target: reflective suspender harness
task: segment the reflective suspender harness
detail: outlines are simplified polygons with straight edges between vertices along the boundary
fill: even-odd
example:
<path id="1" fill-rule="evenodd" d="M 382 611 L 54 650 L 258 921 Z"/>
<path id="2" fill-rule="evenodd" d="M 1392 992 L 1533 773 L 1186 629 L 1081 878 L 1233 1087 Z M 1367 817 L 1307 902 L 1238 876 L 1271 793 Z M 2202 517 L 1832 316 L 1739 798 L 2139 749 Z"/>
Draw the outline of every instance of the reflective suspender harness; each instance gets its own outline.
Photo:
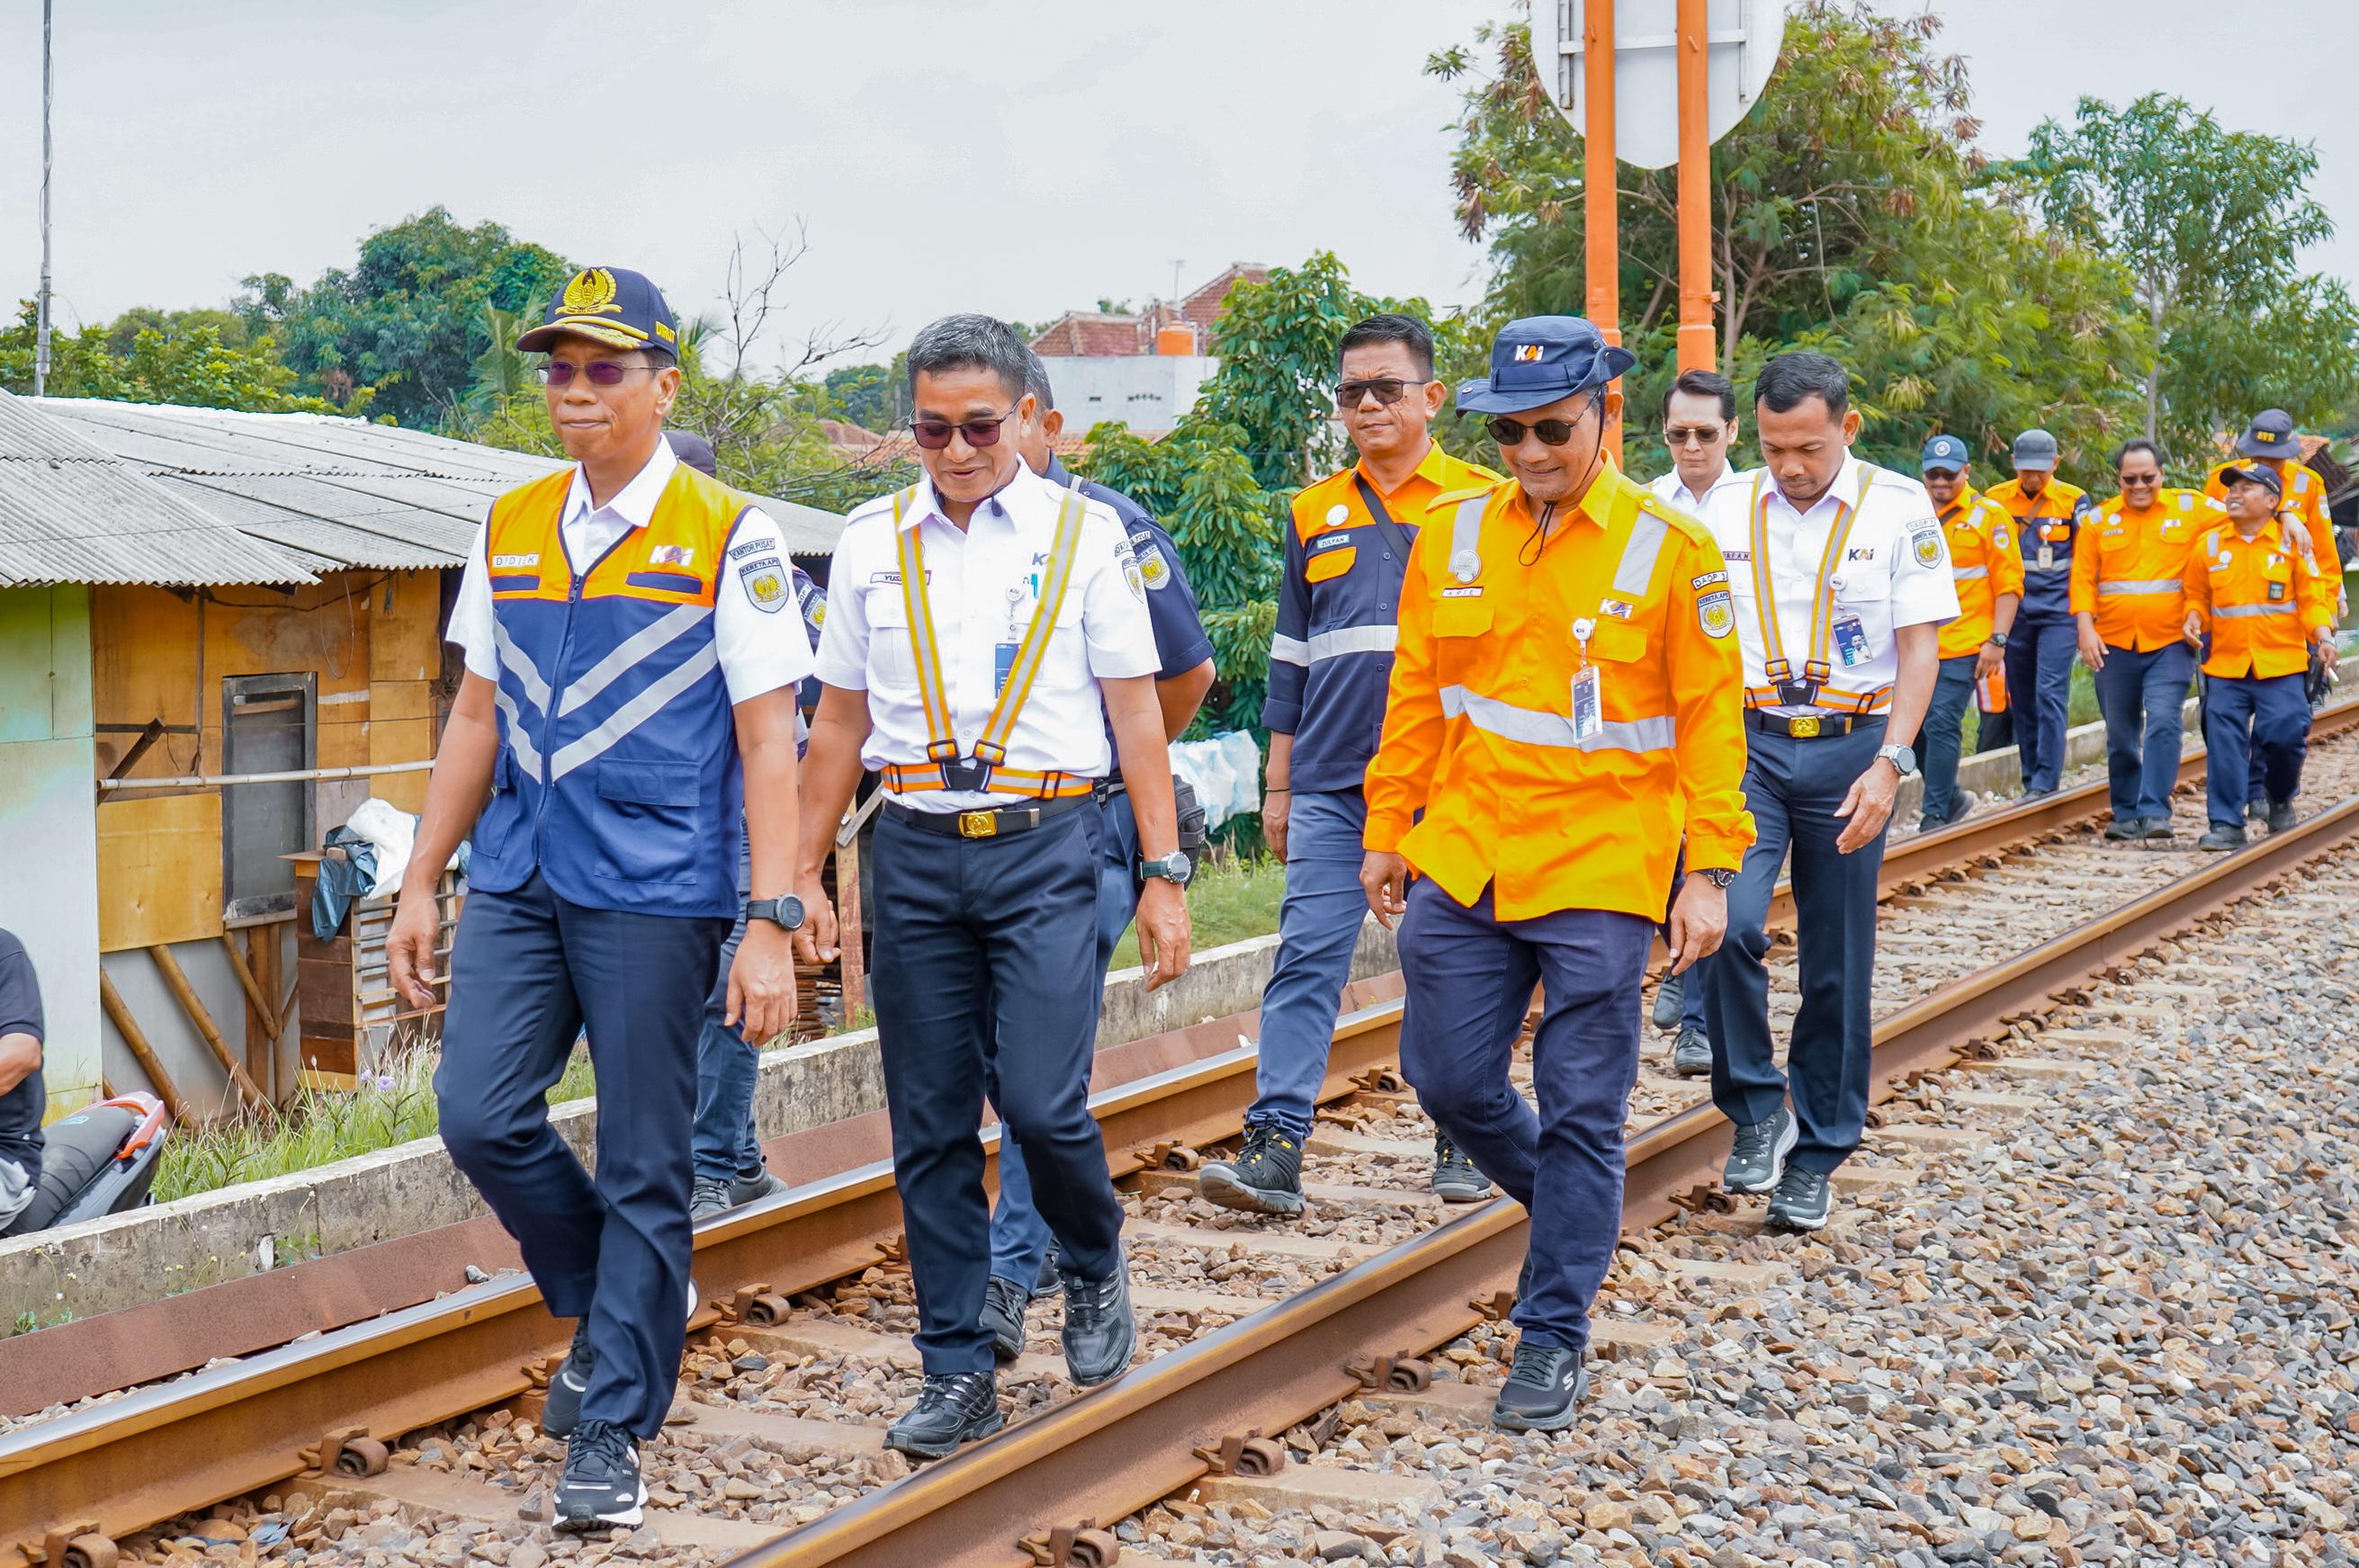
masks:
<path id="1" fill-rule="evenodd" d="M 1832 572 L 1842 562 L 1848 534 L 1873 481 L 1875 470 L 1863 463 L 1858 489 L 1849 504 L 1840 502 L 1819 569 L 1813 600 L 1810 647 L 1799 681 L 1795 680 L 1780 633 L 1768 554 L 1767 506 L 1761 474 L 1755 476 L 1748 509 L 1751 525 L 1752 567 L 1756 613 L 1764 639 L 1764 672 L 1771 685 L 1745 691 L 1748 708 L 1768 702 L 1790 705 L 1847 706 L 1855 713 L 1875 713 L 1888 702 L 1894 689 L 1888 685 L 1865 692 L 1847 692 L 1825 687 L 1832 672 L 1828 657 L 1833 617 Z"/>
<path id="2" fill-rule="evenodd" d="M 914 488 L 896 494 L 893 502 L 902 592 L 912 641 L 916 676 L 929 738 L 926 765 L 887 764 L 881 771 L 887 789 L 897 794 L 940 790 L 1017 793 L 1044 800 L 1090 793 L 1098 782 L 1090 777 L 1004 768 L 1007 744 L 1044 659 L 1072 572 L 1084 512 L 1083 498 L 1069 489 L 1062 503 L 1033 615 L 971 757 L 961 753 L 927 593 L 921 539 L 922 526 L 905 529 L 899 524 Z"/>

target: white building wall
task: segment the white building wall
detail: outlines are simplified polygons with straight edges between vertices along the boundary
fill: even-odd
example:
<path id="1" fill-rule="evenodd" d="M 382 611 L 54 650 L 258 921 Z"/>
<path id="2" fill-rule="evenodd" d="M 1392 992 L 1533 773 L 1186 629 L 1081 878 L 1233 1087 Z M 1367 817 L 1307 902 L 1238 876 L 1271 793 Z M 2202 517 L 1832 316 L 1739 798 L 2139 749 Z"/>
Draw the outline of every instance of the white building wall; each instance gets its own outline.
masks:
<path id="1" fill-rule="evenodd" d="M 1044 356 L 1058 408 L 1063 415 L 1066 434 L 1084 436 L 1094 424 L 1117 420 L 1136 430 L 1167 430 L 1193 407 L 1202 385 L 1219 367 L 1218 358 L 1202 355 L 1129 355 L 1125 356 Z"/>

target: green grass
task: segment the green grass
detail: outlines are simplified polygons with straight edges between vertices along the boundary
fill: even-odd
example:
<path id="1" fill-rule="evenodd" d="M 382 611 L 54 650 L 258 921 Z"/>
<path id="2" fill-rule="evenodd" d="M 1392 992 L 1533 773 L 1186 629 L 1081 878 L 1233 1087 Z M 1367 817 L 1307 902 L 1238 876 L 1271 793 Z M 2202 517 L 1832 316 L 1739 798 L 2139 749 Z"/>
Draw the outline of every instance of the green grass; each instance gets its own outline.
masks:
<path id="1" fill-rule="evenodd" d="M 1285 883 L 1284 866 L 1270 857 L 1230 857 L 1206 866 L 1187 891 L 1191 921 L 1191 950 L 1196 953 L 1275 931 Z M 1117 970 L 1139 964 L 1136 928 L 1125 934 L 1109 964 Z"/>

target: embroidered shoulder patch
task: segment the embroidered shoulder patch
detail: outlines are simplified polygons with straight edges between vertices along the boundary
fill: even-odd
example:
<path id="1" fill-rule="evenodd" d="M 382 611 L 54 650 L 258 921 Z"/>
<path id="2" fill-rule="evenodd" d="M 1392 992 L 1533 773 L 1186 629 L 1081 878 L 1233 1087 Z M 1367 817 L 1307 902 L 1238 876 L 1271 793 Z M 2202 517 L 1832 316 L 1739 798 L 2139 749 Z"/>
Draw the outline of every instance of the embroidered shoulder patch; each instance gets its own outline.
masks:
<path id="1" fill-rule="evenodd" d="M 1708 636 L 1714 638 L 1725 638 L 1733 632 L 1735 622 L 1732 595 L 1726 588 L 1720 588 L 1699 595 L 1695 602 L 1700 627 Z"/>
<path id="2" fill-rule="evenodd" d="M 1939 565 L 1942 558 L 1942 550 L 1939 528 L 1928 526 L 1911 530 L 1910 536 L 1914 558 L 1921 566 L 1931 567 Z"/>
<path id="3" fill-rule="evenodd" d="M 1701 591 L 1717 584 L 1726 583 L 1729 580 L 1729 574 L 1724 569 L 1700 574 L 1691 578 L 1690 584 L 1691 590 Z"/>

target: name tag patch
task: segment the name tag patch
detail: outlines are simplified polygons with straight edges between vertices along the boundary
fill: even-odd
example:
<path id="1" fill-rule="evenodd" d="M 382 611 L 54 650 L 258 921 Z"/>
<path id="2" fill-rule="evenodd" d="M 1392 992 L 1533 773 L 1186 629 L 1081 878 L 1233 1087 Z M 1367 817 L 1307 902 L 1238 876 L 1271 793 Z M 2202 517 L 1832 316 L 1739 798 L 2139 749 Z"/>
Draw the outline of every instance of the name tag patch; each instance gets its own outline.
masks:
<path id="1" fill-rule="evenodd" d="M 1481 585 L 1447 587 L 1442 590 L 1442 598 L 1469 598 L 1482 596 L 1485 589 Z"/>
<path id="2" fill-rule="evenodd" d="M 1715 585 L 1727 583 L 1729 578 L 1726 571 L 1721 570 L 1703 573 L 1691 578 L 1690 585 L 1691 590 L 1701 591 Z"/>
<path id="3" fill-rule="evenodd" d="M 773 548 L 770 540 L 758 539 L 730 548 L 728 554 L 731 559 L 735 560 L 763 552 Z"/>
<path id="4" fill-rule="evenodd" d="M 517 570 L 537 568 L 541 557 L 536 552 L 521 554 L 501 554 L 491 556 L 489 565 L 495 570 Z"/>

